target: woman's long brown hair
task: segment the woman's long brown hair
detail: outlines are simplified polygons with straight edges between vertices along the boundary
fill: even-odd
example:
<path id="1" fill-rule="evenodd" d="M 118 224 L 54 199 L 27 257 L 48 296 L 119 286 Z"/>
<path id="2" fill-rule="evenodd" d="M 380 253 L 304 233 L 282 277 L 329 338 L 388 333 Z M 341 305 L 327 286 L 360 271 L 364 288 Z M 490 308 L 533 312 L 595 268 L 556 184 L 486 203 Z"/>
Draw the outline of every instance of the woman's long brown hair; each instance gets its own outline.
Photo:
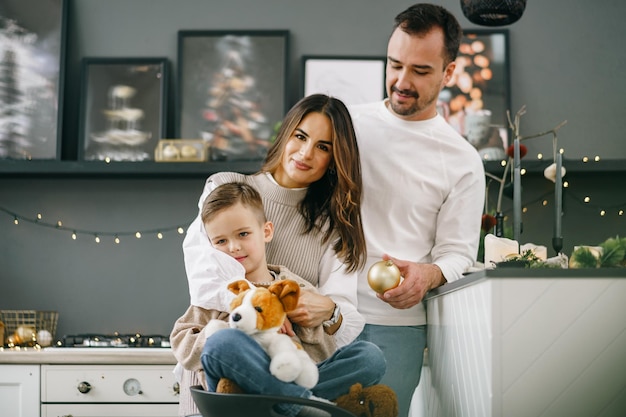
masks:
<path id="1" fill-rule="evenodd" d="M 360 159 L 356 137 L 351 117 L 345 105 L 341 100 L 321 94 L 315 94 L 303 98 L 291 108 L 283 120 L 274 143 L 268 153 L 261 171 L 274 173 L 281 163 L 285 146 L 293 132 L 307 114 L 316 112 L 327 116 L 331 122 L 333 133 L 332 143 L 333 157 L 325 174 L 321 179 L 309 185 L 306 195 L 299 205 L 300 212 L 305 217 L 307 226 L 304 232 L 308 233 L 316 229 L 320 230 L 327 221 L 329 226 L 324 232 L 323 243 L 328 242 L 335 234 L 338 238 L 333 247 L 339 258 L 343 260 L 349 273 L 364 267 L 366 253 L 366 248 L 360 212 L 362 189 L 362 181 Z"/>

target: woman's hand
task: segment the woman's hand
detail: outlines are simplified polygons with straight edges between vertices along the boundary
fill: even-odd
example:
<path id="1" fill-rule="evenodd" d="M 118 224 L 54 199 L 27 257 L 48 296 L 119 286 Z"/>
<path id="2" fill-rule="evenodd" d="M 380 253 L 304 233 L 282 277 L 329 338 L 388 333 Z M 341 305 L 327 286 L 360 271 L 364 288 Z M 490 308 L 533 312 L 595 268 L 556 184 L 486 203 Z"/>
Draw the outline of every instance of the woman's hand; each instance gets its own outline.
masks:
<path id="1" fill-rule="evenodd" d="M 400 284 L 395 288 L 389 290 L 382 294 L 378 294 L 377 297 L 398 309 L 405 309 L 410 308 L 421 302 L 428 291 L 439 286 L 444 284 L 446 281 L 439 267 L 434 264 L 419 264 L 414 262 L 401 260 L 384 255 L 383 260 L 391 259 L 399 269 L 403 278 Z"/>
<path id="2" fill-rule="evenodd" d="M 295 336 L 295 332 L 294 331 L 291 323 L 289 319 L 287 317 L 279 330 L 279 333 L 285 334 L 291 337 Z"/>
<path id="3" fill-rule="evenodd" d="M 316 327 L 322 324 L 325 320 L 329 320 L 333 313 L 335 306 L 334 301 L 329 297 L 307 290 L 301 291 L 297 307 L 293 310 L 287 313 L 289 320 L 303 327 Z"/>

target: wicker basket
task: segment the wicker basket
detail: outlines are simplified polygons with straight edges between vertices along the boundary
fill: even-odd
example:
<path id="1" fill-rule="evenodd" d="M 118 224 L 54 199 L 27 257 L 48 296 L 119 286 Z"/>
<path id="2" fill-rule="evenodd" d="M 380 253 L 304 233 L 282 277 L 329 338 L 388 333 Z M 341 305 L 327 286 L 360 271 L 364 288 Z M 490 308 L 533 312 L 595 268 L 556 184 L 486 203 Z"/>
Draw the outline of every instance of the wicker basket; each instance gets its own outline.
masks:
<path id="1" fill-rule="evenodd" d="M 45 330 L 49 332 L 53 342 L 55 337 L 58 319 L 58 312 L 54 311 L 20 310 L 0 310 L 0 321 L 4 322 L 5 334 L 4 341 L 6 344 L 20 326 L 27 326 L 33 328 L 36 334 L 41 330 Z M 22 344 L 33 344 L 30 341 Z"/>

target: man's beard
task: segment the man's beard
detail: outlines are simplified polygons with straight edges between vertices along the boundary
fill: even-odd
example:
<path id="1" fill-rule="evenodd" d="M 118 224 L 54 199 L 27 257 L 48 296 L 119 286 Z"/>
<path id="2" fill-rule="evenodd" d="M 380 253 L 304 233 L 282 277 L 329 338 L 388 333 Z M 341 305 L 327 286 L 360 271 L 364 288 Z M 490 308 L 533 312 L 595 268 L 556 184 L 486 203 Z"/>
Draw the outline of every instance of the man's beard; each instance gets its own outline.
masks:
<path id="1" fill-rule="evenodd" d="M 393 96 L 389 101 L 391 108 L 396 114 L 403 116 L 409 116 L 415 114 L 419 109 L 419 95 L 416 91 L 408 90 L 399 90 L 397 87 L 393 86 L 391 88 L 391 93 L 396 92 L 409 97 L 413 97 L 414 101 L 410 104 L 400 104 L 393 100 Z"/>
<path id="2" fill-rule="evenodd" d="M 403 116 L 409 116 L 417 113 L 419 109 L 417 99 L 410 105 L 405 104 L 401 105 L 396 102 L 392 99 L 390 102 L 390 106 L 393 111 L 397 114 Z"/>
<path id="3" fill-rule="evenodd" d="M 391 92 L 397 92 L 403 95 L 415 99 L 412 101 L 406 101 L 405 103 L 401 104 L 394 100 L 392 95 L 389 101 L 390 106 L 393 112 L 400 116 L 409 117 L 421 113 L 430 107 L 437 99 L 438 95 L 431 96 L 427 95 L 423 97 L 418 94 L 417 91 L 409 90 L 400 90 L 393 86 L 391 88 Z"/>

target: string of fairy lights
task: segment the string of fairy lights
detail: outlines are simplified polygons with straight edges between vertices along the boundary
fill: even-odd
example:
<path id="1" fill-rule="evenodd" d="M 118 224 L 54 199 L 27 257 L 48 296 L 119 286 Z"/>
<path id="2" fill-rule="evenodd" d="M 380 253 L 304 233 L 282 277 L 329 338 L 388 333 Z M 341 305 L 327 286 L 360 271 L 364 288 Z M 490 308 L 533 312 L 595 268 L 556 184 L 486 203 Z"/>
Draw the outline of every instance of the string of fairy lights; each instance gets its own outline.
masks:
<path id="1" fill-rule="evenodd" d="M 122 231 L 98 231 L 66 226 L 62 220 L 57 220 L 53 223 L 44 219 L 43 211 L 37 211 L 34 216 L 27 216 L 6 208 L 0 206 L 0 212 L 4 213 L 10 217 L 14 226 L 18 227 L 24 222 L 47 228 L 53 229 L 69 235 L 72 240 L 79 240 L 80 235 L 86 236 L 98 244 L 106 240 L 111 240 L 116 244 L 120 244 L 124 238 L 129 238 L 140 239 L 150 237 L 154 237 L 159 240 L 163 240 L 167 233 L 174 232 L 178 235 L 184 235 L 187 225 L 181 225 L 167 226 L 144 230 Z"/>
<path id="2" fill-rule="evenodd" d="M 571 186 L 569 181 L 564 179 L 562 188 L 567 189 L 567 198 L 590 210 L 600 217 L 605 217 L 611 214 L 615 214 L 619 217 L 624 217 L 626 213 L 626 201 L 608 205 L 606 204 L 596 204 L 594 197 L 590 194 L 579 194 L 575 193 Z M 522 212 L 527 213 L 532 205 L 539 204 L 545 207 L 550 205 L 549 198 L 555 194 L 552 190 L 529 201 L 522 202 Z M 601 161 L 601 157 L 597 155 L 593 157 L 584 156 L 581 159 L 583 163 L 588 163 L 593 162 L 598 163 Z M 536 162 L 541 162 L 544 154 L 538 153 Z M 522 177 L 527 173 L 526 169 L 522 167 L 521 172 Z M 501 160 L 500 165 L 506 167 L 506 160 Z M 507 212 L 505 209 L 504 213 L 506 216 Z M 564 152 L 561 148 L 560 153 Z"/>
<path id="3" fill-rule="evenodd" d="M 183 235 L 189 223 L 159 227 L 150 229 L 127 231 L 116 231 L 92 230 L 67 226 L 62 220 L 50 221 L 45 218 L 43 210 L 35 211 L 33 215 L 26 215 L 4 207 L 0 206 L 0 213 L 6 214 L 9 220 L 15 227 L 19 227 L 23 222 L 46 228 L 53 229 L 67 235 L 73 240 L 81 240 L 80 237 L 86 237 L 98 244 L 107 241 L 111 241 L 116 244 L 120 244 L 124 240 L 128 238 L 134 239 L 153 238 L 160 240 L 164 239 L 167 234 L 172 233 Z M 567 198 L 592 211 L 600 217 L 615 215 L 626 219 L 626 201 L 613 204 L 597 204 L 592 194 L 580 194 L 572 190 L 569 181 L 563 180 L 563 188 L 567 190 Z M 521 203 L 523 213 L 528 213 L 532 206 L 538 205 L 544 207 L 550 206 L 550 197 L 554 195 L 553 190 Z M 582 162 L 600 162 L 600 157 L 596 156 L 592 158 L 583 157 Z M 537 154 L 537 162 L 542 162 L 543 154 Z M 506 161 L 501 161 L 502 166 L 506 166 Z M 526 170 L 522 169 L 522 175 L 526 175 Z M 5 223 L 1 219 L 0 224 Z M 504 214 L 508 214 L 505 209 Z"/>

